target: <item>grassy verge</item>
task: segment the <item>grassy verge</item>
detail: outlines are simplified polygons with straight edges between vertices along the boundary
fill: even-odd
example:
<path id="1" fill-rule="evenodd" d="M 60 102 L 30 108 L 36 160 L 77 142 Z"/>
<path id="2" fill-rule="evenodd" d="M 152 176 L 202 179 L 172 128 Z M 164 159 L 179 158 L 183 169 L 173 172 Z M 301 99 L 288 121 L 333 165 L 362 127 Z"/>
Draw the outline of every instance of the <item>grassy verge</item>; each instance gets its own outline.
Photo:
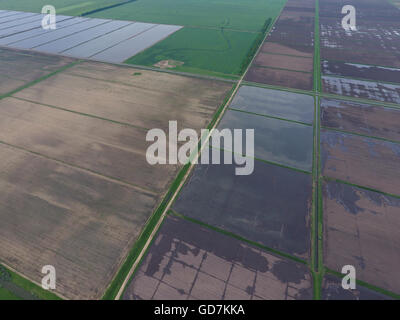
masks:
<path id="1" fill-rule="evenodd" d="M 11 282 L 11 283 L 24 291 L 29 295 L 31 295 L 39 299 L 46 300 L 60 300 L 62 299 L 50 291 L 42 289 L 41 287 L 35 284 L 29 280 L 12 271 L 8 269 L 2 265 L 0 265 L 0 272 L 2 276 L 3 281 L 7 281 Z M 12 298 L 17 299 L 22 299 L 17 294 L 5 288 L 2 288 L 0 284 L 0 300 Z"/>

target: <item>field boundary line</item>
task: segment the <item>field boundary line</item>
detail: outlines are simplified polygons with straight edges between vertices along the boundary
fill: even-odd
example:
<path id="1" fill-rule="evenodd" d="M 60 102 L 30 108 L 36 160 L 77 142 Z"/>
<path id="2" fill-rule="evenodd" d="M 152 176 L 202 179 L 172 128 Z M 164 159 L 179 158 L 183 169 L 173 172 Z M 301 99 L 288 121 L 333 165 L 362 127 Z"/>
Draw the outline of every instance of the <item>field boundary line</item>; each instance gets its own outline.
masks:
<path id="1" fill-rule="evenodd" d="M 191 173 L 196 164 L 195 163 L 202 151 L 207 144 L 208 140 L 211 136 L 214 130 L 223 116 L 226 110 L 230 104 L 246 74 L 262 46 L 269 33 L 276 21 L 280 16 L 282 11 L 286 4 L 286 1 L 285 4 L 282 8 L 279 14 L 270 25 L 267 30 L 264 38 L 240 79 L 235 85 L 233 90 L 229 98 L 225 103 L 220 113 L 217 117 L 212 125 L 212 127 L 208 134 L 203 141 L 205 141 L 200 148 L 200 150 L 196 150 L 194 157 L 182 179 L 179 183 L 178 187 L 173 193 L 172 197 L 168 201 L 157 222 L 141 251 L 135 260 L 123 282 L 114 300 L 120 300 L 125 288 L 136 268 L 138 266 L 154 237 L 157 233 L 167 213 L 186 181 L 188 177 Z"/>

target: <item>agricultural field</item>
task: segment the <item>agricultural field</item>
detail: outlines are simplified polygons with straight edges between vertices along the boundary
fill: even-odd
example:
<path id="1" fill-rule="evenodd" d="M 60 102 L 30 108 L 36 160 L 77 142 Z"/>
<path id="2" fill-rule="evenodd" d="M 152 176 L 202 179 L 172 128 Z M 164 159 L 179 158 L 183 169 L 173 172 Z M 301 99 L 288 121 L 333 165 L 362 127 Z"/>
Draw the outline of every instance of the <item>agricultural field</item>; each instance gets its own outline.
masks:
<path id="1" fill-rule="evenodd" d="M 225 77 L 235 77 L 241 75 L 245 70 L 259 41 L 263 38 L 265 32 L 284 5 L 285 0 L 274 0 L 266 1 L 258 0 L 220 1 L 222 0 L 212 1 L 213 10 L 210 10 L 211 0 L 200 1 L 190 0 L 175 0 L 166 2 L 161 0 L 138 0 L 119 7 L 95 13 L 90 17 L 140 21 L 145 22 L 171 24 L 185 26 L 183 29 L 150 48 L 126 61 L 127 63 L 165 68 L 186 72 Z"/>
<path id="2" fill-rule="evenodd" d="M 0 4 L 0 9 L 3 10 L 26 11 L 27 12 L 41 12 L 43 6 L 50 4 L 56 8 L 57 14 L 70 15 L 76 16 L 80 15 L 102 8 L 126 2 L 126 0 L 58 0 L 53 0 L 50 2 L 46 0 L 2 0 Z"/>
<path id="3" fill-rule="evenodd" d="M 339 95 L 374 100 L 384 102 L 400 104 L 400 84 L 394 84 L 375 82 L 330 76 L 322 76 L 322 84 L 324 92 Z"/>
<path id="4" fill-rule="evenodd" d="M 344 290 L 342 287 L 341 278 L 331 274 L 325 274 L 322 285 L 322 299 L 325 300 L 386 300 L 391 299 L 383 294 L 362 286 L 358 286 L 355 290 Z"/>
<path id="5" fill-rule="evenodd" d="M 341 9 L 347 0 L 134 0 L 54 0 L 57 11 L 57 30 L 44 30 L 41 26 L 43 1 L 4 0 L 0 2 L 0 193 L 0 300 L 102 299 L 125 300 L 383 300 L 400 299 L 400 233 L 400 44 L 400 12 L 394 5 L 398 0 L 352 0 L 357 10 L 357 30 L 343 30 Z M 193 129 L 197 135 L 205 128 L 246 135 L 239 141 L 209 139 L 199 153 L 191 154 L 193 162 L 150 165 L 148 131 L 161 128 L 167 140 L 173 137 L 169 121 L 177 121 L 177 130 Z M 57 290 L 47 291 L 40 287 L 43 265 L 53 265 L 57 271 Z M 342 288 L 342 267 L 349 264 L 356 269 L 356 289 Z M 250 129 L 254 130 L 254 146 L 246 139 Z M 221 161 L 203 161 L 204 154 Z M 185 142 L 178 138 L 178 148 Z"/>
<path id="6" fill-rule="evenodd" d="M 186 27 L 195 27 L 225 29 L 229 29 L 258 32 L 263 30 L 266 20 L 276 18 L 285 2 L 284 0 L 242 0 L 230 1 L 222 0 L 172 0 L 168 1 L 160 0 L 138 0 L 127 4 L 92 14 L 91 17 L 125 20 L 130 20 L 144 22 L 182 25 Z"/>
<path id="7" fill-rule="evenodd" d="M 240 236 L 251 241 L 295 256 L 305 260 L 310 259 L 310 224 L 312 189 L 312 177 L 307 173 L 312 171 L 313 138 L 312 127 L 314 100 L 311 96 L 261 88 L 242 86 L 236 94 L 219 124 L 217 128 L 255 128 L 255 152 L 254 173 L 248 176 L 235 176 L 235 165 L 199 164 L 188 179 L 172 208 L 176 213 Z M 221 151 L 220 159 L 229 156 L 233 150 Z M 292 201 L 282 201 L 288 197 Z M 301 121 L 289 120 L 294 118 Z M 267 108 L 261 107 L 268 104 Z M 210 143 L 214 148 L 218 147 Z"/>
<path id="8" fill-rule="evenodd" d="M 183 28 L 157 44 L 150 48 L 127 60 L 126 63 L 140 65 L 151 66 L 155 66 L 162 61 L 171 61 L 173 65 L 170 69 L 176 71 L 180 71 L 226 77 L 238 76 L 244 71 L 246 58 L 250 50 L 259 33 L 238 32 L 222 29 Z"/>
<path id="9" fill-rule="evenodd" d="M 343 130 L 349 132 L 371 136 L 379 138 L 398 141 L 400 142 L 400 132 L 398 124 L 400 120 L 400 110 L 398 109 L 371 105 L 341 100 L 323 99 L 321 101 L 321 125 L 328 128 Z"/>
<path id="10" fill-rule="evenodd" d="M 0 237 L 2 245 L 0 249 L 0 260 L 36 282 L 41 282 L 41 266 L 49 264 L 55 266 L 59 274 L 57 285 L 57 294 L 68 299 L 100 299 L 149 218 L 157 208 L 162 198 L 182 166 L 150 166 L 146 160 L 146 145 L 145 136 L 148 128 L 167 128 L 169 119 L 177 119 L 182 127 L 202 128 L 206 127 L 232 87 L 230 83 L 192 78 L 99 63 L 84 62 L 61 67 L 52 76 L 30 85 L 0 100 L 1 123 L 0 127 L 2 163 L 0 167 L 0 204 Z M 37 54 L 39 62 L 45 58 Z"/>
<path id="11" fill-rule="evenodd" d="M 251 66 L 245 78 L 246 81 L 269 85 L 285 87 L 310 91 L 313 89 L 313 66 L 315 10 L 313 1 L 289 0 L 286 4 L 273 28 L 267 37 Z"/>
<path id="12" fill-rule="evenodd" d="M 305 300 L 312 299 L 312 283 L 311 276 L 305 265 L 267 253 L 246 243 L 177 217 L 170 214 L 166 219 L 151 248 L 132 281 L 124 292 L 123 300 L 146 299 L 169 299 L 173 300 L 190 299 L 225 300 L 269 300 L 273 299 L 286 300 L 300 299 Z"/>
<path id="13" fill-rule="evenodd" d="M 53 56 L 45 56 L 31 52 L 22 52 L 0 48 L 0 59 L 2 63 L 0 65 L 0 97 L 16 89 L 25 85 L 30 82 L 35 81 L 43 77 L 47 76 L 65 66 L 66 66 L 74 61 L 68 58 Z"/>
<path id="14" fill-rule="evenodd" d="M 400 290 L 400 279 L 397 275 L 400 261 L 400 238 L 397 230 L 400 226 L 400 218 L 398 214 L 400 207 L 400 199 L 336 182 L 328 182 L 323 186 L 324 198 L 324 253 L 325 264 L 332 270 L 340 270 L 341 266 L 348 264 L 355 266 L 358 278 L 366 282 L 399 294 Z"/>

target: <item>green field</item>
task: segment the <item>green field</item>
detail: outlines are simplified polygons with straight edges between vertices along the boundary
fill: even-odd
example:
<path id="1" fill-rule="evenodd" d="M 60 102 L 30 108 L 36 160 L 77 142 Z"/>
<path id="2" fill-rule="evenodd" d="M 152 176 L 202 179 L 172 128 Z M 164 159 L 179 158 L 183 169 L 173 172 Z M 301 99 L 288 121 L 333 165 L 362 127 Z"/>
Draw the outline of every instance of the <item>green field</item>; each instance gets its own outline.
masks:
<path id="1" fill-rule="evenodd" d="M 0 0 L 0 9 L 5 10 L 25 11 L 30 12 L 41 12 L 43 6 L 48 4 L 53 5 L 56 9 L 56 14 L 69 15 L 80 15 L 87 12 L 119 3 L 127 1 L 125 0 L 50 0 Z"/>
<path id="2" fill-rule="evenodd" d="M 152 47 L 127 60 L 127 63 L 140 65 L 151 66 L 160 61 L 165 60 L 173 60 L 185 63 L 172 70 L 180 71 L 220 76 L 227 75 L 240 75 L 243 71 L 242 65 L 246 58 L 253 44 L 260 33 L 237 32 L 224 30 L 188 28 L 183 28 Z"/>
<path id="3" fill-rule="evenodd" d="M 107 18 L 137 21 L 200 27 L 222 27 L 241 30 L 260 31 L 268 18 L 273 19 L 279 12 L 286 1 L 284 0 L 167 0 L 139 0 L 117 7 L 92 14 L 91 17 Z"/>

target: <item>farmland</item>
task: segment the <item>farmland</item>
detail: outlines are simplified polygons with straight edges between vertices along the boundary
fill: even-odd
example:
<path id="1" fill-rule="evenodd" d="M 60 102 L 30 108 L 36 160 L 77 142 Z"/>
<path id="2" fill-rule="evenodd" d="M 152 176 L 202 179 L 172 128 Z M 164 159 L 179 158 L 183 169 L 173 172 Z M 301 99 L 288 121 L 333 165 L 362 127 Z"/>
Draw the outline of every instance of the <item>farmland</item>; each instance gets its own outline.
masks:
<path id="1" fill-rule="evenodd" d="M 156 209 L 164 194 L 178 173 L 180 166 L 151 166 L 145 161 L 146 143 L 145 139 L 146 127 L 167 127 L 169 117 L 178 118 L 180 125 L 199 129 L 207 125 L 231 88 L 230 84 L 217 81 L 198 79 L 141 70 L 98 63 L 89 62 L 58 67 L 52 76 L 16 89 L 14 94 L 9 95 L 0 100 L 1 123 L 0 127 L 2 163 L 0 167 L 0 185 L 1 193 L 0 260 L 36 282 L 40 282 L 42 265 L 53 264 L 60 274 L 57 285 L 57 294 L 71 299 L 86 298 L 97 299 L 101 297 L 148 219 Z M 37 60 L 42 61 L 46 57 L 36 53 Z M 177 92 L 185 92 L 185 96 L 177 97 Z M 123 101 L 132 101 L 135 96 L 136 105 Z"/>
<path id="2" fill-rule="evenodd" d="M 246 58 L 249 50 L 257 37 L 258 33 L 237 32 L 226 30 L 190 28 L 183 28 L 166 39 L 128 60 L 126 62 L 132 64 L 152 66 L 161 61 L 168 60 L 183 62 L 183 64 L 172 69 L 176 71 L 184 71 L 203 74 L 237 76 L 243 72 L 243 62 Z"/>
<path id="3" fill-rule="evenodd" d="M 400 50 L 399 41 L 400 11 L 387 0 L 352 0 L 357 9 L 357 30 L 343 31 L 341 9 L 347 0 L 193 0 L 79 1 L 57 0 L 53 3 L 60 14 L 56 31 L 40 28 L 42 1 L 0 1 L 0 218 L 0 300 L 84 299 L 159 300 L 312 300 L 381 300 L 400 299 L 400 239 L 398 231 L 400 224 Z M 211 139 L 190 163 L 149 164 L 147 132 L 160 128 L 170 139 L 169 121 L 177 121 L 178 129 L 192 129 L 198 134 L 204 128 L 244 133 L 245 137 L 230 144 L 230 136 L 221 138 L 222 145 Z M 42 266 L 51 264 L 57 269 L 57 289 L 49 291 L 40 288 Z M 349 265 L 356 269 L 356 289 L 344 289 L 342 267 Z M 254 129 L 254 149 L 246 136 Z M 196 161 L 212 151 L 212 161 Z M 241 175 L 239 168 L 252 169 Z"/>
<path id="4" fill-rule="evenodd" d="M 277 16 L 285 2 L 284 0 L 273 0 L 269 1 L 257 0 L 239 0 L 235 1 L 213 0 L 173 0 L 169 1 L 159 0 L 139 0 L 117 7 L 92 14 L 91 17 L 139 21 L 144 22 L 170 24 L 174 24 L 193 27 L 207 27 L 232 29 L 246 31 L 261 31 L 266 21 Z M 212 10 L 209 9 L 212 4 Z"/>
<path id="5" fill-rule="evenodd" d="M 43 0 L 1 0 L 1 9 L 18 11 L 37 12 L 41 12 L 43 6 L 50 4 L 55 7 L 58 14 L 69 15 L 78 15 L 101 8 L 120 3 L 125 2 L 125 0 L 83 0 L 85 1 L 77 0 L 53 0 L 49 4 L 49 1 Z"/>
<path id="6" fill-rule="evenodd" d="M 173 66 L 173 70 L 224 77 L 234 77 L 242 74 L 249 61 L 254 47 L 272 21 L 279 13 L 285 1 L 281 0 L 275 1 L 248 0 L 232 1 L 212 1 L 213 10 L 209 10 L 210 1 L 180 0 L 175 0 L 167 2 L 160 0 L 139 0 L 125 5 L 93 14 L 91 17 L 141 21 L 146 22 L 181 25 L 185 28 L 150 48 L 126 61 L 128 63 L 149 66 L 153 66 L 160 62 L 171 61 L 172 65 L 177 62 L 178 66 Z"/>
<path id="7" fill-rule="evenodd" d="M 169 215 L 166 220 L 151 249 L 137 274 L 124 293 L 123 299 L 127 300 L 138 299 L 169 299 L 173 300 L 190 298 L 199 299 L 222 300 L 251 300 L 281 299 L 285 300 L 298 299 L 312 299 L 312 292 L 311 277 L 305 265 L 261 251 L 257 248 L 240 241 L 172 215 Z"/>

